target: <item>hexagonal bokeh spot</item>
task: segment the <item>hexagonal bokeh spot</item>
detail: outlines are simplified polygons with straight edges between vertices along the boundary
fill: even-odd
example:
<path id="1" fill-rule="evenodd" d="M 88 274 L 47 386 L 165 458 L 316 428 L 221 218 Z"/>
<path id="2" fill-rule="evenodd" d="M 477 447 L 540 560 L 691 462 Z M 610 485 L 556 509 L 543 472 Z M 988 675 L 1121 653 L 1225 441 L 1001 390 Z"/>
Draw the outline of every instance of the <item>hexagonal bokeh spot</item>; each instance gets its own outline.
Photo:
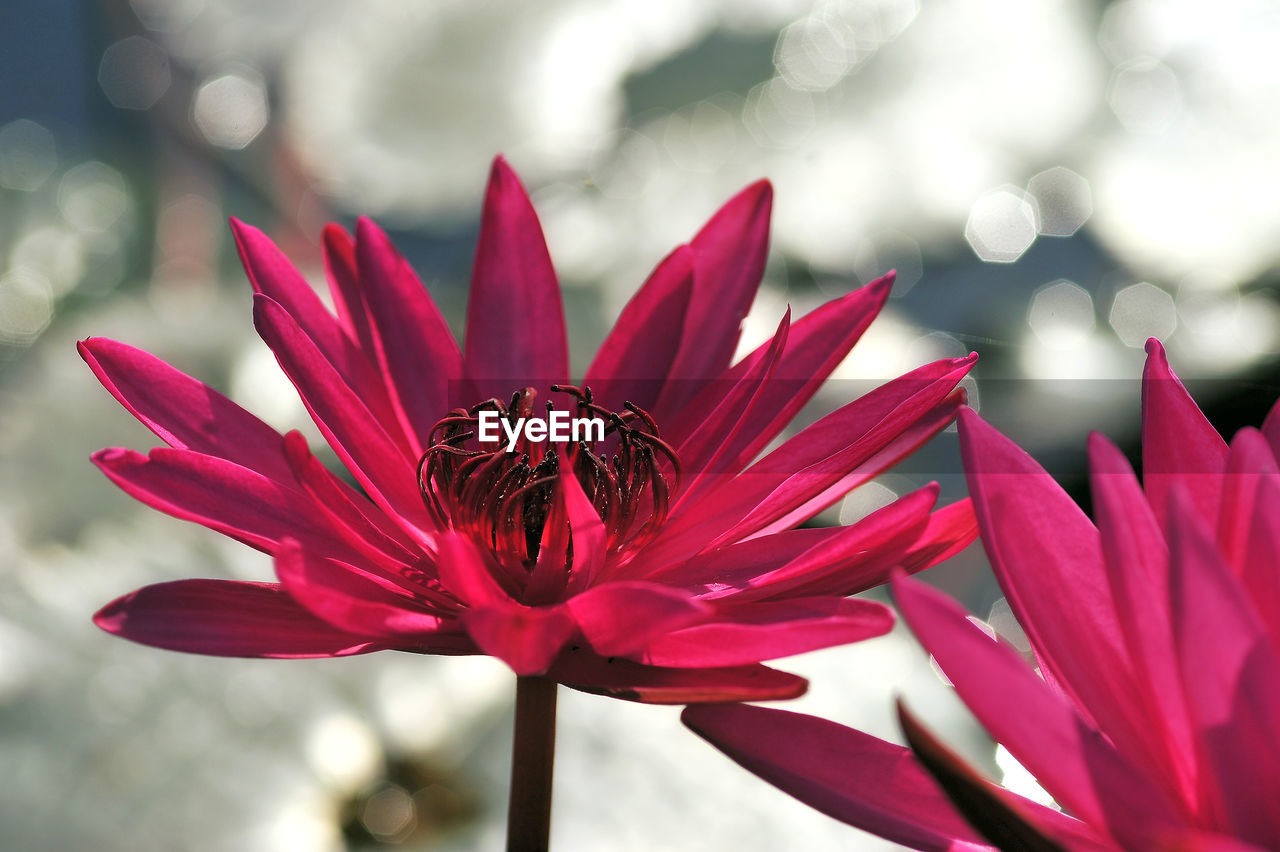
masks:
<path id="1" fill-rule="evenodd" d="M 196 93 L 193 105 L 193 119 L 201 133 L 210 144 L 227 149 L 242 149 L 255 139 L 265 127 L 269 118 L 269 109 L 265 85 L 259 76 L 235 72 L 220 75 L 203 83 Z"/>
<path id="2" fill-rule="evenodd" d="M 146 38 L 134 35 L 123 39 L 109 46 L 103 53 L 98 70 L 98 82 L 107 98 L 118 109 L 145 110 L 157 103 L 171 84 L 169 57 L 162 46 Z"/>
<path id="3" fill-rule="evenodd" d="M 1088 291 L 1071 281 L 1060 279 L 1039 289 L 1033 297 L 1028 314 L 1028 324 L 1042 344 L 1051 348 L 1071 348 L 1087 338 L 1096 325 L 1093 301 Z"/>
<path id="4" fill-rule="evenodd" d="M 41 186 L 57 168 L 57 156 L 55 138 L 47 128 L 29 119 L 18 119 L 0 127 L 0 187 L 24 191 L 33 191 Z"/>
<path id="5" fill-rule="evenodd" d="M 1108 102 L 1117 117 L 1127 130 L 1155 134 L 1162 132 L 1172 125 L 1182 111 L 1181 87 L 1177 76 L 1169 67 L 1158 61 L 1144 58 L 1123 65 L 1115 72 L 1108 95 Z"/>
<path id="6" fill-rule="evenodd" d="M 1013 263 L 1035 242 L 1037 234 L 1036 213 L 1028 198 L 1017 188 L 1010 187 L 996 190 L 983 195 L 973 204 L 965 229 L 965 238 L 977 256 L 986 262 Z"/>
<path id="7" fill-rule="evenodd" d="M 1146 282 L 1139 282 L 1123 288 L 1117 292 L 1113 300 L 1108 319 L 1109 323 L 1119 338 L 1129 347 L 1142 347 L 1148 338 L 1155 337 L 1163 340 L 1174 331 L 1177 325 L 1177 311 L 1172 295 L 1158 287 Z"/>
<path id="8" fill-rule="evenodd" d="M 1027 189 L 1029 194 L 1034 197 L 1039 218 L 1039 235 L 1070 237 L 1088 220 L 1093 211 L 1091 190 L 1088 181 L 1070 169 L 1058 166 L 1039 173 L 1030 179 Z"/>

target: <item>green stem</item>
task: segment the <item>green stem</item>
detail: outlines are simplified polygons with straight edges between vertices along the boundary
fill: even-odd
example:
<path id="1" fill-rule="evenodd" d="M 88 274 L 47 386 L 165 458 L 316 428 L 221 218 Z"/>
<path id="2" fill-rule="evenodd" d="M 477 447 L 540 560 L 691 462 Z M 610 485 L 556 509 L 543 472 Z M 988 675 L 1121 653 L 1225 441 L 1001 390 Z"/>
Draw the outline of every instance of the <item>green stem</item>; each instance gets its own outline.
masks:
<path id="1" fill-rule="evenodd" d="M 517 680 L 514 737 L 507 838 L 507 852 L 547 852 L 549 841 L 555 737 L 557 685 L 555 681 L 542 677 L 520 676 Z"/>

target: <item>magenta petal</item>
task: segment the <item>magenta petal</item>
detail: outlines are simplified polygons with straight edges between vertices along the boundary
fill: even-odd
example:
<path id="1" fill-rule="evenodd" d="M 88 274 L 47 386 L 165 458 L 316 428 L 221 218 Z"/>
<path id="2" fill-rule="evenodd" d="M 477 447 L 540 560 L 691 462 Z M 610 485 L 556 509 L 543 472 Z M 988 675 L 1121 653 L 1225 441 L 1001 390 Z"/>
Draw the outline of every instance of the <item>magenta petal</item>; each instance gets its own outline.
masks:
<path id="1" fill-rule="evenodd" d="M 1171 489 L 1177 484 L 1186 489 L 1203 518 L 1210 524 L 1217 523 L 1223 474 L 1227 459 L 1227 445 L 1200 410 L 1183 385 L 1170 368 L 1162 345 L 1153 338 L 1146 345 L 1148 356 L 1144 371 L 1142 391 L 1142 412 L 1143 482 L 1146 493 L 1163 527 L 1168 529 L 1165 513 Z"/>
<path id="2" fill-rule="evenodd" d="M 169 582 L 144 587 L 110 603 L 94 616 L 95 623 L 107 632 L 153 647 L 216 656 L 295 658 L 343 656 L 385 649 L 386 645 L 339 630 L 308 612 L 290 597 L 279 585 L 219 580 L 194 579 Z"/>
<path id="3" fill-rule="evenodd" d="M 895 276 L 891 273 L 853 292 L 827 303 L 791 324 L 785 348 L 779 361 L 750 410 L 746 412 L 740 433 L 744 438 L 720 467 L 735 472 L 746 466 L 796 415 L 853 347 L 883 306 L 892 287 Z M 768 355 L 770 343 L 766 342 L 732 368 L 724 377 L 715 381 L 692 403 L 672 430 L 672 440 L 681 433 L 680 426 L 691 418 L 695 423 L 702 415 L 700 404 L 706 396 L 724 393 Z"/>
<path id="4" fill-rule="evenodd" d="M 444 587 L 466 604 L 473 606 L 500 606 L 514 603 L 513 598 L 492 573 L 485 555 L 464 535 L 449 531 L 441 535 L 438 541 L 437 568 L 440 580 Z"/>
<path id="5" fill-rule="evenodd" d="M 944 595 L 919 581 L 901 577 L 893 582 L 895 601 L 916 635 L 953 682 L 958 694 L 992 736 L 1012 753 L 1065 808 L 1082 819 L 1110 832 L 1117 840 L 1134 848 L 1154 848 L 1150 838 L 1179 821 L 1175 811 L 1141 774 L 1094 729 L 1081 718 L 1060 694 L 1039 678 L 1012 648 L 994 640 L 967 619 L 964 611 Z"/>
<path id="6" fill-rule="evenodd" d="M 370 322 L 362 291 L 357 263 L 355 244 L 351 236 L 339 225 L 330 223 L 323 229 L 322 246 L 327 281 L 339 323 L 349 339 L 356 343 L 369 359 L 373 362 L 375 350 Z"/>
<path id="7" fill-rule="evenodd" d="M 946 425 L 962 403 L 962 396 L 951 391 L 971 366 L 976 356 L 929 364 L 880 387 L 811 425 L 738 476 L 730 478 L 673 518 L 659 542 L 652 546 L 650 557 L 671 559 L 723 543 L 780 531 L 808 519 L 910 452 Z"/>
<path id="8" fill-rule="evenodd" d="M 277 576 L 291 596 L 315 615 L 338 628 L 354 634 L 381 637 L 430 634 L 438 632 L 449 623 L 444 614 L 428 612 L 421 602 L 403 590 L 349 565 L 310 554 L 291 539 L 282 545 L 274 559 Z"/>
<path id="9" fill-rule="evenodd" d="M 979 529 L 970 498 L 939 508 L 931 514 L 924 530 L 901 562 L 900 567 L 908 574 L 919 572 L 940 563 L 964 550 L 978 537 Z"/>
<path id="10" fill-rule="evenodd" d="M 665 422 L 695 396 L 703 383 L 720 375 L 728 368 L 740 336 L 741 325 L 754 298 L 763 274 L 767 252 L 773 188 L 767 181 L 758 181 L 732 198 L 711 218 L 690 243 L 694 259 L 695 286 L 686 319 L 684 339 L 671 370 L 672 381 L 668 382 L 653 413 L 660 422 Z"/>
<path id="11" fill-rule="evenodd" d="M 838 820 L 915 849 L 938 850 L 990 849 L 962 818 L 907 749 L 824 719 L 781 710 L 738 704 L 691 706 L 682 713 L 684 723 L 743 767 L 797 799 Z"/>
<path id="12" fill-rule="evenodd" d="M 736 473 L 738 468 L 729 469 L 725 466 L 736 457 L 742 446 L 751 441 L 753 436 L 744 433 L 749 413 L 755 409 L 760 395 L 778 363 L 789 334 L 791 314 L 789 308 L 785 313 L 768 345 L 767 352 L 739 379 L 731 382 L 730 390 L 722 396 L 714 409 L 700 411 L 696 424 L 687 433 L 672 435 L 670 439 L 678 454 L 688 479 L 676 498 L 672 511 L 678 511 L 680 504 L 690 501 L 696 504 L 698 496 L 716 484 L 723 482 L 725 473 Z"/>
<path id="13" fill-rule="evenodd" d="M 487 654 L 503 660 L 520 676 L 544 674 L 558 654 L 575 634 L 576 627 L 573 619 L 565 607 L 533 608 L 513 604 L 487 606 L 468 610 L 462 617 L 463 624 L 480 649 Z"/>
<path id="14" fill-rule="evenodd" d="M 770 540 L 777 539 L 784 545 L 800 531 L 783 532 L 744 541 L 695 558 L 676 574 L 682 581 L 706 583 L 709 599 L 730 600 L 735 603 L 772 597 L 827 593 L 841 597 L 886 581 L 925 527 L 939 489 L 934 484 L 898 500 L 851 525 L 832 529 L 831 534 L 817 537 L 812 547 L 770 564 L 761 557 L 788 556 Z M 819 591 L 809 590 L 814 584 L 833 586 Z"/>
<path id="15" fill-rule="evenodd" d="M 807 688 L 807 681 L 801 677 L 760 665 L 699 669 L 676 669 L 641 665 L 621 658 L 602 658 L 592 653 L 570 650 L 560 656 L 548 672 L 549 676 L 570 687 L 585 692 L 651 704 L 687 704 L 745 701 L 784 700 L 801 696 Z"/>
<path id="16" fill-rule="evenodd" d="M 1028 454 L 968 409 L 960 415 L 961 449 L 972 498 L 992 566 L 1019 623 L 1023 625 L 1045 671 L 1083 706 L 1124 751 L 1150 737 L 1150 725 L 1138 705 L 1126 699 L 1134 676 L 1124 633 L 1121 629 L 1098 531 L 1071 498 Z"/>
<path id="17" fill-rule="evenodd" d="M 1280 399 L 1273 406 L 1265 419 L 1261 429 L 1274 455 L 1280 459 Z"/>
<path id="18" fill-rule="evenodd" d="M 562 472 L 560 478 L 560 490 L 571 532 L 573 558 L 566 587 L 571 595 L 580 593 L 592 585 L 605 568 L 607 545 L 607 532 L 601 518 L 585 493 L 577 477 L 571 474 L 567 463 L 562 463 Z"/>
<path id="19" fill-rule="evenodd" d="M 439 540 L 438 571 L 444 586 L 472 607 L 463 613 L 461 622 L 482 652 L 503 660 L 519 675 L 543 674 L 576 631 L 576 625 L 567 608 L 562 605 L 548 608 L 523 606 L 511 599 L 489 570 L 483 554 L 463 535 L 447 531 Z"/>
<path id="20" fill-rule="evenodd" d="M 652 409 L 678 350 L 693 289 L 693 252 L 686 246 L 680 246 L 662 261 L 626 306 L 586 372 L 583 385 L 591 388 L 598 403 L 607 409 L 618 412 L 627 400 L 645 410 Z"/>
<path id="21" fill-rule="evenodd" d="M 628 656 L 646 664 L 679 668 L 730 666 L 761 662 L 883 635 L 891 630 L 894 622 L 892 613 L 882 605 L 870 600 L 834 598 L 825 596 L 753 603 L 740 607 L 727 608 L 711 621 L 654 638 L 639 653 Z"/>
<path id="22" fill-rule="evenodd" d="M 1262 621 L 1266 626 L 1276 648 L 1280 653 L 1280 583 L 1278 577 L 1280 562 L 1280 478 L 1273 475 L 1265 477 L 1259 486 L 1256 501 L 1257 508 L 1250 531 L 1243 562 L 1242 580 Z"/>
<path id="23" fill-rule="evenodd" d="M 1280 739 L 1280 660 L 1246 595 L 1218 551 L 1208 531 L 1198 517 L 1200 508 L 1179 487 L 1172 493 L 1169 511 L 1172 570 L 1172 608 L 1177 652 L 1188 704 L 1203 753 L 1204 789 L 1215 810 L 1238 837 L 1273 849 L 1280 841 L 1280 811 L 1274 807 L 1272 780 L 1280 776 L 1280 755 L 1274 746 Z"/>
<path id="24" fill-rule="evenodd" d="M 311 453 L 305 438 L 298 431 L 292 431 L 285 436 L 285 450 L 297 483 L 349 544 L 375 562 L 413 565 L 425 556 L 417 545 L 376 506 L 328 470 Z"/>
<path id="25" fill-rule="evenodd" d="M 458 345 L 439 311 L 416 274 L 380 228 L 370 220 L 362 217 L 357 224 L 356 255 L 366 303 L 374 322 L 373 329 L 378 363 L 388 377 L 392 396 L 407 420 L 404 426 L 407 434 L 415 436 L 419 453 L 428 446 L 430 429 L 458 402 L 451 397 L 458 394 L 457 382 L 462 378 L 462 361 Z"/>
<path id="26" fill-rule="evenodd" d="M 1258 504 L 1260 490 L 1265 480 L 1278 478 L 1276 460 L 1263 434 L 1251 427 L 1240 430 L 1233 439 L 1229 449 L 1219 514 L 1216 525 L 1221 553 L 1240 575 L 1246 570 L 1251 532 L 1262 513 Z"/>
<path id="27" fill-rule="evenodd" d="M 1128 693 L 1135 708 L 1140 708 L 1144 723 L 1136 726 L 1137 742 L 1128 744 L 1148 765 L 1168 767 L 1169 771 L 1157 775 L 1176 796 L 1185 801 L 1195 801 L 1196 760 L 1193 731 L 1189 721 L 1174 649 L 1169 596 L 1169 555 L 1164 536 L 1130 466 L 1120 450 L 1096 432 L 1089 439 L 1091 484 L 1108 579 L 1118 611 L 1125 616 L 1118 620 L 1131 659 L 1137 688 Z"/>
<path id="28" fill-rule="evenodd" d="M 107 390 L 140 421 L 170 446 L 223 458 L 282 482 L 290 482 L 291 476 L 282 452 L 282 437 L 274 429 L 213 389 L 141 350 L 104 338 L 91 338 L 78 343 L 78 351 Z"/>
<path id="29" fill-rule="evenodd" d="M 899 700 L 898 711 L 900 724 L 914 754 L 944 790 L 951 801 L 970 823 L 1001 849 L 1014 849 L 1025 852 L 1114 852 L 1114 844 L 1104 841 L 1089 825 L 1048 807 L 1042 806 L 1012 793 L 982 777 L 924 727 Z"/>
<path id="30" fill-rule="evenodd" d="M 652 639 L 706 619 L 713 612 L 711 607 L 676 589 L 663 585 L 633 581 L 601 584 L 567 600 L 566 605 L 591 648 L 601 656 L 630 656 Z"/>
<path id="31" fill-rule="evenodd" d="M 518 177 L 501 156 L 493 162 L 484 204 L 469 301 L 465 342 L 466 373 L 475 386 L 477 400 L 489 397 L 509 398 L 512 391 L 532 382 L 542 384 L 568 380 L 568 348 L 560 290 L 536 213 Z"/>
<path id="32" fill-rule="evenodd" d="M 199 523 L 266 552 L 273 552 L 282 540 L 291 536 L 305 542 L 309 547 L 323 554 L 343 555 L 351 553 L 350 547 L 332 532 L 321 513 L 304 494 L 223 459 L 183 450 L 154 448 L 148 457 L 128 449 L 107 449 L 94 454 L 93 461 L 115 484 L 134 498 L 174 517 Z"/>
<path id="33" fill-rule="evenodd" d="M 242 260 L 255 292 L 255 317 L 257 299 L 264 297 L 279 305 L 297 326 L 363 401 L 383 422 L 394 422 L 394 415 L 383 384 L 373 365 L 336 319 L 325 307 L 316 293 L 269 238 L 259 230 L 232 218 L 231 225 Z M 400 443 L 404 436 L 397 434 L 392 438 Z"/>
<path id="34" fill-rule="evenodd" d="M 376 417 L 280 305 L 259 294 L 255 299 L 255 322 L 261 335 L 296 388 L 316 424 L 347 467 L 374 500 L 393 516 L 397 515 L 414 523 L 420 529 L 434 529 L 434 523 L 424 506 L 416 484 L 416 463 L 388 435 Z"/>

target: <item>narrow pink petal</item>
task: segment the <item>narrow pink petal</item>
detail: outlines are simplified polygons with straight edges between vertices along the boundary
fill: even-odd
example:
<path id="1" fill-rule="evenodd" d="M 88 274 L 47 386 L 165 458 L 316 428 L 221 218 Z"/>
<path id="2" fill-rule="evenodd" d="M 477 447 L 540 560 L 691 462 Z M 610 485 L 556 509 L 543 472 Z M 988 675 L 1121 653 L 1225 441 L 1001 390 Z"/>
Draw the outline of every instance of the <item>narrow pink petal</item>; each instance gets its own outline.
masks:
<path id="1" fill-rule="evenodd" d="M 638 653 L 629 655 L 632 659 L 652 665 L 686 668 L 742 665 L 761 662 L 884 635 L 893 628 L 893 615 L 884 605 L 869 600 L 836 598 L 823 596 L 754 603 L 726 609 L 711 621 L 654 638 Z"/>
<path id="2" fill-rule="evenodd" d="M 1152 729 L 1139 705 L 1126 699 L 1135 675 L 1097 530 L 1071 498 L 1028 454 L 968 409 L 960 415 L 960 444 L 969 487 L 988 555 L 999 582 L 1018 621 L 1024 627 L 1043 669 L 1090 713 L 1099 726 L 1127 753 L 1149 741 Z"/>
<path id="3" fill-rule="evenodd" d="M 912 751 L 968 822 L 1001 849 L 1016 849 L 1020 852 L 1102 852 L 1115 852 L 1115 845 L 1105 840 L 1089 825 L 1046 806 L 1042 806 L 1002 788 L 983 777 L 940 741 L 909 712 L 903 702 L 898 700 L 899 721 Z"/>
<path id="4" fill-rule="evenodd" d="M 469 606 L 501 606 L 515 603 L 514 599 L 495 577 L 484 554 L 464 535 L 450 531 L 442 534 L 438 539 L 437 568 L 440 580 L 446 589 Z"/>
<path id="5" fill-rule="evenodd" d="M 1269 412 L 1261 428 L 1274 455 L 1280 459 L 1280 399 Z"/>
<path id="6" fill-rule="evenodd" d="M 696 558 L 675 576 L 684 582 L 695 578 L 709 586 L 708 599 L 731 600 L 735 602 L 821 593 L 810 589 L 814 585 L 845 589 L 844 593 L 830 592 L 840 597 L 858 591 L 860 586 L 872 586 L 887 582 L 891 573 L 924 529 L 938 493 L 937 485 L 932 485 L 899 499 L 831 536 L 825 536 L 813 547 L 781 563 L 762 565 L 746 556 L 762 541 L 774 536 L 748 540 Z"/>
<path id="7" fill-rule="evenodd" d="M 1238 575 L 1244 572 L 1251 531 L 1259 514 L 1258 505 L 1259 491 L 1265 479 L 1277 477 L 1276 461 L 1264 436 L 1256 429 L 1247 428 L 1239 431 L 1233 439 L 1229 449 L 1219 514 L 1216 524 L 1220 549 L 1226 559 L 1236 570 Z"/>
<path id="8" fill-rule="evenodd" d="M 626 306 L 586 372 L 583 385 L 591 388 L 599 404 L 610 410 L 621 411 L 624 402 L 629 401 L 645 410 L 653 408 L 674 360 L 681 341 L 693 288 L 693 253 L 687 246 L 679 246 L 662 261 Z"/>
<path id="9" fill-rule="evenodd" d="M 1178 484 L 1187 489 L 1202 517 L 1211 524 L 1218 520 L 1223 473 L 1227 458 L 1227 445 L 1200 410 L 1180 381 L 1170 368 L 1162 345 L 1152 337 L 1146 348 L 1148 355 L 1143 377 L 1142 408 L 1143 484 L 1149 499 L 1163 527 L 1169 529 L 1165 514 L 1171 488 Z"/>
<path id="10" fill-rule="evenodd" d="M 924 442 L 951 421 L 964 399 L 951 392 L 976 361 L 976 354 L 964 358 L 941 361 L 918 369 L 875 390 L 809 426 L 746 471 L 744 477 L 764 481 L 781 475 L 787 477 L 729 533 L 730 536 L 754 535 L 797 524 L 811 517 Z"/>
<path id="11" fill-rule="evenodd" d="M 671 437 L 683 467 L 686 480 L 675 500 L 673 511 L 684 501 L 696 501 L 697 496 L 724 479 L 724 473 L 736 473 L 739 468 L 727 469 L 726 465 L 736 458 L 742 447 L 753 440 L 753 435 L 744 433 L 749 413 L 755 409 L 764 388 L 777 366 L 788 338 L 791 314 L 789 307 L 779 324 L 764 356 L 755 360 L 751 369 L 743 374 L 741 378 L 730 382 L 731 387 L 713 410 L 702 412 L 697 424 L 687 434 Z"/>
<path id="12" fill-rule="evenodd" d="M 354 241 L 344 228 L 334 223 L 329 223 L 323 228 L 322 245 L 327 283 L 341 327 L 349 339 L 356 343 L 370 361 L 375 361 L 375 349 L 370 322 L 362 291 Z"/>
<path id="13" fill-rule="evenodd" d="M 584 650 L 571 650 L 560 655 L 548 673 L 549 677 L 580 691 L 651 704 L 687 704 L 746 701 L 784 700 L 801 696 L 807 688 L 807 681 L 801 677 L 759 665 L 724 668 L 678 669 L 645 666 L 620 658 L 603 658 Z"/>
<path id="14" fill-rule="evenodd" d="M 373 560 L 392 561 L 405 565 L 414 565 L 424 558 L 423 552 L 381 509 L 329 471 L 311 453 L 305 438 L 298 431 L 291 431 L 285 437 L 286 454 L 297 484 L 314 502 L 330 521 L 333 528 L 342 531 L 344 540 Z"/>
<path id="15" fill-rule="evenodd" d="M 365 300 L 372 318 L 377 362 L 388 378 L 392 397 L 405 419 L 405 431 L 416 438 L 416 448 L 420 451 L 428 446 L 430 429 L 456 404 L 471 405 L 475 400 L 457 400 L 462 372 L 461 354 L 452 333 L 420 280 L 383 231 L 369 219 L 361 218 L 357 224 L 356 256 Z"/>
<path id="16" fill-rule="evenodd" d="M 1140 756 L 1147 765 L 1162 768 L 1151 776 L 1164 783 L 1172 794 L 1193 807 L 1198 797 L 1195 781 L 1197 774 L 1194 735 L 1188 716 L 1174 649 L 1169 594 L 1169 555 L 1165 539 L 1138 481 L 1120 450 L 1096 432 L 1088 439 L 1092 490 L 1108 581 L 1118 610 L 1125 616 L 1117 619 L 1130 657 L 1137 687 L 1130 692 L 1129 703 L 1140 710 L 1143 722 L 1134 727 L 1138 742 L 1130 742 L 1131 753 Z"/>
<path id="17" fill-rule="evenodd" d="M 1011 647 L 995 641 L 967 619 L 964 611 L 946 596 L 923 583 L 903 577 L 893 581 L 894 596 L 899 608 L 918 638 L 954 684 L 958 694 L 992 736 L 1012 753 L 1067 810 L 1134 848 L 1153 848 L 1149 839 L 1157 832 L 1177 823 L 1175 812 L 1151 784 L 1058 694 L 1038 677 Z"/>
<path id="18" fill-rule="evenodd" d="M 282 307 L 265 296 L 255 297 L 255 324 L 285 372 L 297 389 L 313 419 L 339 457 L 374 501 L 393 516 L 406 519 L 421 529 L 432 530 L 435 524 L 422 502 L 416 482 L 416 463 L 388 435 L 379 419 L 374 415 Z"/>
<path id="19" fill-rule="evenodd" d="M 741 325 L 754 298 L 763 274 L 767 254 L 773 187 L 766 181 L 758 181 L 732 198 L 711 218 L 690 243 L 694 262 L 695 284 L 685 323 L 686 332 L 670 374 L 675 381 L 667 383 L 654 413 L 659 422 L 665 422 L 695 396 L 702 384 L 722 374 L 729 366 L 740 336 Z"/>
<path id="20" fill-rule="evenodd" d="M 927 569 L 948 559 L 962 551 L 978 538 L 979 529 L 970 499 L 966 498 L 958 502 L 942 507 L 931 514 L 925 529 L 905 557 L 900 566 L 906 573 L 911 574 Z"/>
<path id="21" fill-rule="evenodd" d="M 385 645 L 340 630 L 319 619 L 295 602 L 279 585 L 219 580 L 191 579 L 146 586 L 108 604 L 93 617 L 96 624 L 105 631 L 153 647 L 216 656 L 294 658 L 343 656 L 385 649 Z"/>
<path id="22" fill-rule="evenodd" d="M 548 509 L 535 565 L 528 579 L 522 598 L 528 605 L 543 605 L 560 601 L 564 596 L 569 579 L 568 571 L 572 533 L 565 502 L 565 489 L 557 489 Z"/>
<path id="23" fill-rule="evenodd" d="M 484 204 L 469 301 L 465 345 L 466 374 L 474 383 L 477 400 L 489 397 L 509 398 L 513 391 L 530 383 L 541 385 L 568 380 L 568 348 L 560 290 L 536 213 L 518 177 L 501 156 L 493 162 Z"/>
<path id="24" fill-rule="evenodd" d="M 816 422 L 739 475 L 729 477 L 694 504 L 673 515 L 661 538 L 651 546 L 647 558 L 676 560 L 723 543 L 771 534 L 803 522 L 897 461 L 944 427 L 963 403 L 963 392 L 952 390 L 973 363 L 974 356 L 929 364 L 882 386 Z"/>
<path id="25" fill-rule="evenodd" d="M 1280 482 L 1276 476 L 1267 476 L 1261 483 L 1258 490 L 1255 513 L 1243 562 L 1242 580 L 1255 608 L 1268 631 L 1276 648 L 1280 653 Z"/>
<path id="26" fill-rule="evenodd" d="M 887 299 L 895 276 L 891 273 L 853 292 L 829 302 L 792 323 L 783 353 L 777 367 L 767 379 L 759 397 L 746 414 L 741 432 L 748 440 L 740 441 L 721 467 L 734 473 L 746 466 L 795 416 L 849 352 L 874 319 Z M 724 377 L 713 382 L 687 407 L 671 430 L 671 441 L 676 442 L 685 430 L 702 419 L 710 401 L 722 395 L 767 356 L 771 344 L 766 342 L 732 368 Z"/>
<path id="27" fill-rule="evenodd" d="M 226 460 L 189 451 L 155 447 L 148 456 L 126 449 L 107 449 L 94 454 L 93 462 L 118 486 L 135 499 L 174 517 L 199 523 L 263 551 L 273 553 L 285 538 L 296 538 L 320 554 L 347 555 L 354 551 L 328 527 L 323 513 L 304 494 Z"/>
<path id="28" fill-rule="evenodd" d="M 443 632 L 458 632 L 456 624 L 443 613 L 429 611 L 423 603 L 406 593 L 342 563 L 316 556 L 306 551 L 294 541 L 286 541 L 275 557 L 276 572 L 286 591 L 311 613 L 339 629 L 354 634 L 382 638 L 393 644 L 404 644 L 410 639 Z"/>
<path id="29" fill-rule="evenodd" d="M 1280 660 L 1241 585 L 1221 557 L 1209 531 L 1198 515 L 1203 509 L 1178 487 L 1173 491 L 1169 511 L 1172 572 L 1171 591 L 1175 642 L 1188 704 L 1202 750 L 1205 791 L 1216 816 L 1238 838 L 1273 849 L 1280 843 L 1280 810 L 1275 809 L 1272 782 L 1280 775 L 1280 755 L 1274 747 L 1280 740 Z"/>
<path id="30" fill-rule="evenodd" d="M 555 658 L 576 633 L 576 626 L 572 617 L 563 605 L 547 608 L 535 608 L 512 604 L 487 606 L 470 609 L 462 615 L 462 622 L 477 646 L 487 654 L 503 660 L 518 676 L 545 674 Z"/>
<path id="31" fill-rule="evenodd" d="M 632 581 L 601 584 L 569 599 L 566 604 L 591 648 L 601 656 L 630 656 L 655 638 L 707 619 L 713 612 L 711 607 L 698 601 L 686 592 L 663 585 Z"/>
<path id="32" fill-rule="evenodd" d="M 686 725 L 746 769 L 799 800 L 836 819 L 914 849 L 939 851 L 991 848 L 965 822 L 909 750 L 827 720 L 791 712 L 740 704 L 722 704 L 689 707 L 680 716 Z"/>
<path id="33" fill-rule="evenodd" d="M 570 595 L 580 593 L 595 583 L 605 569 L 607 546 L 607 533 L 602 520 L 582 488 L 576 476 L 570 472 L 568 463 L 561 463 L 560 490 L 563 497 L 565 509 L 571 531 L 573 557 L 567 581 L 567 590 Z"/>
<path id="34" fill-rule="evenodd" d="M 277 480 L 288 482 L 292 478 L 282 452 L 282 437 L 273 428 L 203 383 L 177 370 L 146 352 L 106 338 L 92 338 L 78 343 L 79 353 L 108 391 L 139 420 L 170 446 L 223 458 Z"/>
<path id="35" fill-rule="evenodd" d="M 371 362 L 323 304 L 317 294 L 272 241 L 259 230 L 232 218 L 231 225 L 243 264 L 255 291 L 255 305 L 259 297 L 265 297 L 279 305 L 376 416 L 384 422 L 394 423 L 394 414 L 381 379 Z M 391 437 L 403 445 L 404 436 L 398 432 Z"/>

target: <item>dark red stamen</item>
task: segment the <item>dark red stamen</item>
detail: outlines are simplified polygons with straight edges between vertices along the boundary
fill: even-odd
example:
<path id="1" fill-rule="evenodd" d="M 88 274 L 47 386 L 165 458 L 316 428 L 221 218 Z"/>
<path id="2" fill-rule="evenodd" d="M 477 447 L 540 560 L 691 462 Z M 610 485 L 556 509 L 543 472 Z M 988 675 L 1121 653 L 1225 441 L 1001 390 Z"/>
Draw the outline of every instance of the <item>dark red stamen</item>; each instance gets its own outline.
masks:
<path id="1" fill-rule="evenodd" d="M 536 393 L 531 387 L 514 393 L 509 403 L 493 398 L 466 409 L 456 409 L 436 423 L 429 435 L 430 445 L 420 460 L 417 477 L 425 505 L 439 524 L 465 532 L 492 550 L 501 562 L 532 570 L 558 488 L 561 460 L 566 462 L 604 523 L 610 553 L 636 549 L 655 535 L 668 515 L 672 488 L 667 479 L 679 480 L 680 468 L 676 452 L 660 438 L 657 424 L 648 413 L 628 401 L 620 413 L 598 406 L 589 388 L 553 385 L 551 391 L 567 395 L 577 418 L 599 418 L 605 422 L 604 440 L 583 439 L 564 443 L 529 441 L 522 431 L 513 449 L 508 452 L 505 428 L 497 441 L 480 441 L 480 412 L 491 411 L 513 428 L 521 418 L 534 417 Z"/>

